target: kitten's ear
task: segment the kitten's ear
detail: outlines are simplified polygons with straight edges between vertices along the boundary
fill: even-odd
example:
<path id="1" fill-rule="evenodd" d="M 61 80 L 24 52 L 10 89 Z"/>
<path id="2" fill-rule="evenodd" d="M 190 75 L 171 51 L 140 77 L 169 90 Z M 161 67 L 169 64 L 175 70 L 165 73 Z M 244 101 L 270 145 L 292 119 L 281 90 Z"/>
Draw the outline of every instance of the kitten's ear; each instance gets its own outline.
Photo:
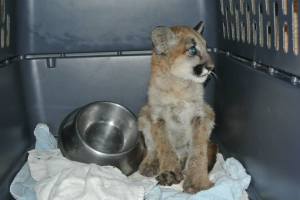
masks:
<path id="1" fill-rule="evenodd" d="M 168 53 L 169 49 L 173 47 L 176 43 L 177 45 L 177 38 L 174 32 L 168 27 L 156 27 L 152 32 L 152 36 L 151 36 L 154 47 L 154 52 L 155 50 L 156 54 L 163 55 Z"/>
<path id="2" fill-rule="evenodd" d="M 205 23 L 202 21 L 201 21 L 194 27 L 194 31 L 195 30 L 202 35 L 203 35 L 204 31 Z"/>

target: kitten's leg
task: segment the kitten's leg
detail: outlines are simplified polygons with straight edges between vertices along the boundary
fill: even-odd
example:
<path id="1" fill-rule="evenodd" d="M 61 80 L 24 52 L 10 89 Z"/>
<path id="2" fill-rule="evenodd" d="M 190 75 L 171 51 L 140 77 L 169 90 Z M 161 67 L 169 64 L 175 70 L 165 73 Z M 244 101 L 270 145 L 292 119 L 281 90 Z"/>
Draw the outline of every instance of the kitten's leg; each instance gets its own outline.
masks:
<path id="1" fill-rule="evenodd" d="M 138 123 L 139 131 L 141 131 L 143 135 L 145 140 L 146 150 L 146 154 L 142 162 L 139 167 L 139 172 L 143 175 L 148 177 L 152 177 L 158 174 L 159 172 L 159 161 L 157 155 L 155 144 L 151 133 L 151 120 L 149 110 L 149 108 L 146 104 L 141 110 L 140 115 L 139 113 Z"/>
<path id="2" fill-rule="evenodd" d="M 185 192 L 193 193 L 210 188 L 213 184 L 208 177 L 208 163 L 209 165 L 208 154 L 209 140 L 211 132 L 214 126 L 214 118 L 215 118 L 213 110 L 206 104 L 204 108 L 205 110 L 205 117 L 195 117 L 192 122 L 193 130 L 193 139 L 191 149 L 189 155 L 186 172 L 186 176 L 183 187 Z"/>
<path id="3" fill-rule="evenodd" d="M 156 145 L 157 154 L 159 161 L 160 166 L 159 170 L 160 172 L 158 176 L 157 175 L 157 179 L 161 185 L 170 185 L 180 183 L 183 178 L 181 164 L 173 148 L 168 139 L 168 137 L 166 133 L 166 130 L 165 121 L 161 119 L 156 122 L 152 124 L 151 131 L 152 134 Z"/>
<path id="4" fill-rule="evenodd" d="M 217 154 L 219 150 L 218 145 L 215 144 L 211 142 L 208 145 L 208 154 L 207 152 L 208 160 L 208 172 L 210 172 L 213 168 L 216 162 L 217 158 Z"/>

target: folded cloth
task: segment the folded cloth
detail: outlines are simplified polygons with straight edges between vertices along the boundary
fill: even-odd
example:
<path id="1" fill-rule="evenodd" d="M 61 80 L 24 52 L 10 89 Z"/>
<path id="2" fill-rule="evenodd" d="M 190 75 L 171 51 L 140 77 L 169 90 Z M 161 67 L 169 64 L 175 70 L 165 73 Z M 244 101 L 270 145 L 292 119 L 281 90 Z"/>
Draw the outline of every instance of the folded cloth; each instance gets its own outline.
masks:
<path id="1" fill-rule="evenodd" d="M 104 199 L 111 200 L 118 199 L 127 200 L 144 199 L 145 194 L 155 187 L 157 183 L 155 179 L 143 177 L 137 173 L 133 175 L 129 178 L 122 174 L 119 169 L 109 166 L 100 166 L 93 164 L 87 164 L 71 161 L 63 157 L 59 149 L 57 149 L 57 142 L 49 130 L 48 126 L 44 124 L 38 124 L 34 130 L 34 134 L 36 138 L 36 144 L 34 150 L 29 151 L 28 160 L 16 176 L 11 184 L 10 191 L 13 197 L 18 200 L 57 200 L 62 199 L 66 200 L 70 199 L 91 200 L 95 199 L 100 200 Z"/>
<path id="2" fill-rule="evenodd" d="M 34 187 L 36 185 L 36 181 L 32 178 L 27 161 L 25 164 L 18 173 L 11 184 L 10 188 L 10 192 L 15 199 L 20 200 L 35 200 L 36 198 Z M 57 143 L 55 139 L 51 133 L 47 125 L 45 124 L 39 123 L 36 127 L 34 131 L 34 135 L 36 139 L 35 149 L 38 150 L 47 150 L 57 148 Z"/>
<path id="3" fill-rule="evenodd" d="M 64 200 L 68 199 L 77 200 L 97 200 L 101 199 L 114 200 L 143 200 L 146 191 L 155 186 L 157 182 L 149 181 L 144 181 L 144 184 L 136 179 L 130 179 L 126 176 L 117 168 L 110 166 L 101 166 L 93 164 L 87 164 L 71 161 L 63 157 L 57 148 L 56 150 L 42 151 L 33 150 L 29 152 L 28 162 L 32 176 L 37 182 L 35 189 L 37 195 L 37 199 L 42 200 Z"/>
<path id="4" fill-rule="evenodd" d="M 87 164 L 71 161 L 63 157 L 57 146 L 56 140 L 50 132 L 46 124 L 38 124 L 34 132 L 36 139 L 36 149 L 29 151 L 28 161 L 23 167 L 12 182 L 10 190 L 13 197 L 19 200 L 58 200 L 62 199 L 66 200 L 70 199 L 81 200 L 91 200 L 95 199 L 99 200 L 112 200 L 116 199 L 127 200 L 143 199 L 150 200 L 249 200 L 246 191 L 250 183 L 251 178 L 246 172 L 243 166 L 235 158 L 230 158 L 225 161 L 221 154 L 217 154 L 217 161 L 209 176 L 211 181 L 215 183 L 215 186 L 206 191 L 202 191 L 193 195 L 182 192 L 182 183 L 171 187 L 156 186 L 157 182 L 154 178 L 146 178 L 137 173 L 129 177 L 124 176 L 119 169 L 109 166 L 100 166 L 93 164 Z"/>

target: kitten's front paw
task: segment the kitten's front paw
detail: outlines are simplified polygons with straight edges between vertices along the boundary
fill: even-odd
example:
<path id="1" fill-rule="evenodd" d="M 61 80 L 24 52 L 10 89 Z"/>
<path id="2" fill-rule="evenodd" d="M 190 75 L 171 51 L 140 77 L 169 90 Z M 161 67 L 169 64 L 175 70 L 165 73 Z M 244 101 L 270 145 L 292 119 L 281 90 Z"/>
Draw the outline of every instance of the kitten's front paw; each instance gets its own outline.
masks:
<path id="1" fill-rule="evenodd" d="M 149 177 L 153 177 L 158 174 L 159 170 L 159 162 L 158 160 L 154 160 L 150 162 L 144 161 L 143 161 L 139 167 L 139 172 L 144 176 Z"/>
<path id="2" fill-rule="evenodd" d="M 171 185 L 180 183 L 183 179 L 183 176 L 181 172 L 166 171 L 161 173 L 160 172 L 159 176 L 156 177 L 156 179 L 160 185 L 166 185 L 171 186 Z"/>
<path id="3" fill-rule="evenodd" d="M 200 181 L 200 179 L 198 180 L 194 180 L 191 178 L 189 178 L 187 177 L 184 182 L 183 186 L 184 192 L 191 193 L 196 193 L 203 190 L 206 190 L 212 187 L 214 184 L 208 179 Z"/>

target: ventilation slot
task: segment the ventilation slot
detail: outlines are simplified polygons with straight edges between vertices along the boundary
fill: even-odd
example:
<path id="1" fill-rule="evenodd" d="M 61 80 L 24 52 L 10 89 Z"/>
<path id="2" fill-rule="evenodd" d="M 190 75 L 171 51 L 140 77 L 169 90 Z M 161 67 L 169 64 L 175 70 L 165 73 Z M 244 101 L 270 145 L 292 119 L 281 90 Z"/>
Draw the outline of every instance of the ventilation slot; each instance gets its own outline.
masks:
<path id="1" fill-rule="evenodd" d="M 295 55 L 298 55 L 299 51 L 299 41 L 298 37 L 299 35 L 298 27 L 299 29 L 298 24 L 298 17 L 299 11 L 298 7 L 299 5 L 298 0 L 293 0 L 293 13 L 292 11 L 293 15 L 292 18 L 293 23 L 292 27 L 293 31 L 293 51 Z"/>
<path id="2" fill-rule="evenodd" d="M 289 28 L 287 23 L 285 21 L 283 29 L 283 49 L 285 53 L 288 53 L 289 45 Z"/>
<path id="3" fill-rule="evenodd" d="M 5 1 L 6 0 L 0 0 L 0 6 L 1 18 L 1 22 L 4 23 L 5 23 L 6 10 Z"/>
<path id="4" fill-rule="evenodd" d="M 251 29 L 250 14 L 250 8 L 249 4 L 247 4 L 246 11 L 246 17 L 247 33 L 247 41 L 249 45 L 251 42 Z"/>
<path id="5" fill-rule="evenodd" d="M 272 41 L 271 43 L 272 34 L 272 30 L 270 22 L 268 22 L 267 25 L 266 29 L 267 33 L 267 46 L 269 50 L 271 47 L 271 45 Z"/>
<path id="6" fill-rule="evenodd" d="M 264 32 L 263 17 L 263 7 L 261 3 L 259 6 L 259 43 L 262 48 L 264 45 Z"/>
<path id="7" fill-rule="evenodd" d="M 227 35 L 227 39 L 230 39 L 230 33 L 229 20 L 228 15 L 229 9 L 227 6 L 227 9 L 225 11 L 225 15 L 226 25 Z"/>
<path id="8" fill-rule="evenodd" d="M 233 15 L 233 0 L 229 0 L 230 12 L 231 15 Z"/>
<path id="9" fill-rule="evenodd" d="M 10 26 L 11 26 L 10 15 L 7 15 L 6 20 L 6 47 L 9 47 L 10 45 L 10 29 L 11 31 Z"/>
<path id="10" fill-rule="evenodd" d="M 282 7 L 284 15 L 287 15 L 288 11 L 288 0 L 282 0 Z"/>
<path id="11" fill-rule="evenodd" d="M 255 22 L 253 22 L 253 26 L 252 24 L 253 27 L 252 29 L 253 31 L 253 44 L 256 45 L 257 45 L 257 23 Z"/>
<path id="12" fill-rule="evenodd" d="M 235 15 L 236 29 L 236 37 L 237 41 L 240 41 L 240 27 L 239 14 L 238 5 L 237 3 L 235 10 Z"/>
<path id="13" fill-rule="evenodd" d="M 223 28 L 222 26 L 223 30 L 223 36 L 225 40 L 226 38 L 226 27 L 224 21 L 222 24 Z"/>
<path id="14" fill-rule="evenodd" d="M 240 0 L 240 11 L 243 16 L 244 13 L 244 0 Z"/>
<path id="15" fill-rule="evenodd" d="M 275 2 L 274 5 L 274 45 L 276 50 L 278 51 L 280 47 L 279 48 L 280 42 L 280 40 L 279 35 L 280 37 L 279 28 L 279 7 L 277 2 Z"/>
<path id="16" fill-rule="evenodd" d="M 4 27 L 1 27 L 1 31 L 0 32 L 1 32 L 0 37 L 1 35 L 1 41 L 0 39 L 1 45 L 0 43 L 1 48 L 4 48 L 5 44 L 5 32 Z"/>
<path id="17" fill-rule="evenodd" d="M 5 15 L 6 17 L 5 11 L 6 13 L 5 4 L 5 0 L 0 0 L 0 23 L 1 25 L 5 23 Z M 5 29 L 2 25 L 0 31 L 0 47 L 3 48 L 5 47 Z"/>
<path id="18" fill-rule="evenodd" d="M 222 15 L 224 15 L 224 0 L 220 0 L 220 7 Z"/>
<path id="19" fill-rule="evenodd" d="M 252 10 L 253 14 L 256 15 L 256 0 L 251 0 Z"/>
<path id="20" fill-rule="evenodd" d="M 231 23 L 231 32 L 232 40 L 235 40 L 235 28 L 234 23 Z"/>
<path id="21" fill-rule="evenodd" d="M 242 42 L 245 42 L 245 34 L 246 30 L 244 29 L 246 29 L 244 21 L 241 25 L 241 36 Z"/>
<path id="22" fill-rule="evenodd" d="M 265 6 L 266 12 L 269 16 L 270 12 L 270 0 L 265 0 Z"/>

